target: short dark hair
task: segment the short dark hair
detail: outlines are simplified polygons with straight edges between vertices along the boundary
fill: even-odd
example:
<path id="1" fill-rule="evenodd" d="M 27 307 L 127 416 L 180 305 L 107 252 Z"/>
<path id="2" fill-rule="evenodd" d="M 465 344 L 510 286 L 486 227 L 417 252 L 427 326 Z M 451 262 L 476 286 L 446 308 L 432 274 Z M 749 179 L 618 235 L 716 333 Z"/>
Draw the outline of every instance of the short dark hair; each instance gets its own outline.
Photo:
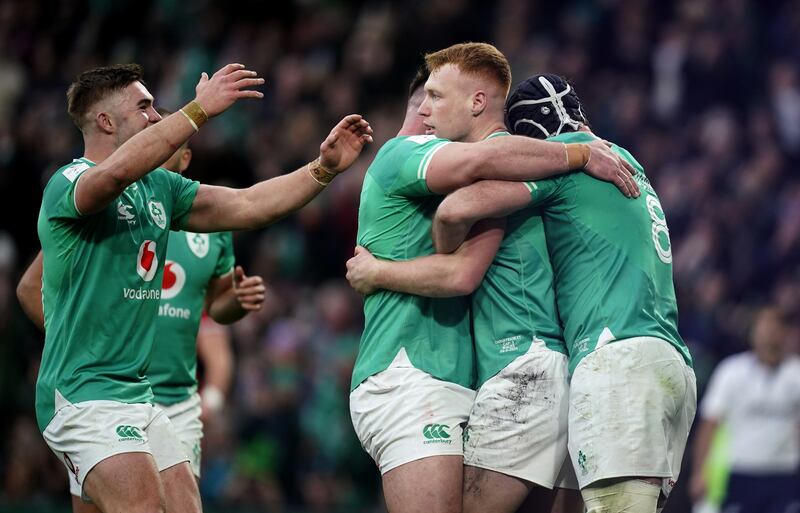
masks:
<path id="1" fill-rule="evenodd" d="M 137 64 L 119 64 L 110 66 L 95 68 L 81 73 L 69 87 L 67 91 L 68 113 L 79 129 L 83 130 L 86 121 L 85 117 L 92 106 L 112 93 L 123 89 L 132 83 L 138 81 L 143 83 L 143 67 Z"/>
<path id="2" fill-rule="evenodd" d="M 429 77 L 429 73 L 426 65 L 421 65 L 417 70 L 415 75 L 410 84 L 408 92 L 408 97 L 411 98 L 416 92 L 419 88 L 424 86 L 425 83 Z"/>

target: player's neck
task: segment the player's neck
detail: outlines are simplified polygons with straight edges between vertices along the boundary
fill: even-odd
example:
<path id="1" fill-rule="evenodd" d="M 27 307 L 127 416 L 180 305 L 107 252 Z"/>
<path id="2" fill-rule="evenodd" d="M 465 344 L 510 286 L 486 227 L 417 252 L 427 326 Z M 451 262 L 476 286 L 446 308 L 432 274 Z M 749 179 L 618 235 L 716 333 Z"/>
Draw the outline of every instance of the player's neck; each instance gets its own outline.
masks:
<path id="1" fill-rule="evenodd" d="M 496 120 L 491 122 L 479 125 L 474 128 L 463 142 L 476 142 L 483 141 L 492 134 L 501 131 L 506 131 L 506 125 L 501 121 Z"/>
<path id="2" fill-rule="evenodd" d="M 402 126 L 397 135 L 398 137 L 405 136 L 424 135 L 426 131 L 423 122 L 423 118 L 417 113 L 418 109 L 418 105 L 414 104 L 409 104 Z"/>
<path id="3" fill-rule="evenodd" d="M 111 141 L 101 140 L 94 138 L 85 138 L 84 139 L 85 146 L 84 157 L 96 164 L 98 164 L 106 159 L 117 149 L 115 144 Z"/>

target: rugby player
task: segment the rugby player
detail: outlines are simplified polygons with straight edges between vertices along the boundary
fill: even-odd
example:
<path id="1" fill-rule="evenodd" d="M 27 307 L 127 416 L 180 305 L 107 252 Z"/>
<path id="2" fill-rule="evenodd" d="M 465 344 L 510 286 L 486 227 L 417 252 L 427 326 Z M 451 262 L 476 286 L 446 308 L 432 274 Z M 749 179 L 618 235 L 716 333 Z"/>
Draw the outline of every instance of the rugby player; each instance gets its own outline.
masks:
<path id="1" fill-rule="evenodd" d="M 441 203 L 433 229 L 437 249 L 444 252 L 455 251 L 477 220 L 504 215 L 525 207 L 541 208 L 549 255 L 554 271 L 556 301 L 568 350 L 571 377 L 569 415 L 569 452 L 588 512 L 623 511 L 651 513 L 662 508 L 679 475 L 682 457 L 696 407 L 696 388 L 691 357 L 677 330 L 677 307 L 672 280 L 672 256 L 666 219 L 657 196 L 639 163 L 626 150 L 614 145 L 613 150 L 638 169 L 634 177 L 643 193 L 633 201 L 622 198 L 607 184 L 578 172 L 529 183 L 486 181 L 458 190 Z M 576 93 L 561 76 L 539 74 L 524 81 L 507 101 L 507 122 L 513 133 L 567 143 L 595 141 Z"/>
<path id="2" fill-rule="evenodd" d="M 230 364 L 232 357 L 227 336 L 210 333 L 212 328 L 207 327 L 203 336 L 199 336 L 201 313 L 205 309 L 214 321 L 225 325 L 240 319 L 248 312 L 260 309 L 266 291 L 260 276 L 245 276 L 241 266 L 233 267 L 234 261 L 231 232 L 204 234 L 170 231 L 156 332 L 156 340 L 147 373 L 157 405 L 164 410 L 179 438 L 194 475 L 199 481 L 202 431 L 201 413 L 204 405 L 207 412 L 212 413 L 220 409 L 230 380 Z M 42 259 L 40 251 L 33 263 L 25 272 L 17 288 L 18 299 L 33 322 L 44 332 L 41 293 Z M 182 175 L 191 163 L 192 153 L 185 142 L 162 167 Z M 81 488 L 74 475 L 68 473 L 74 513 L 91 513 L 99 511 L 95 505 L 81 501 Z M 196 363 L 199 356 L 211 381 L 207 381 L 202 394 L 197 393 Z M 158 114 L 165 116 L 172 113 L 159 107 Z"/>
<path id="3" fill-rule="evenodd" d="M 454 90 L 442 89 L 432 75 L 423 88 L 413 85 L 401 133 L 382 147 L 366 174 L 360 204 L 358 243 L 383 259 L 403 260 L 433 253 L 430 237 L 431 220 L 442 195 L 481 179 L 529 180 L 588 166 L 597 175 L 613 181 L 630 194 L 636 194 L 629 168 L 600 141 L 583 147 L 530 144 L 534 140 L 512 136 L 494 137 L 504 130 L 503 107 L 511 78 L 506 58 L 491 45 L 470 42 L 425 57 L 428 65 L 447 77 Z M 461 511 L 463 472 L 462 431 L 474 399 L 474 358 L 467 300 L 463 298 L 431 298 L 383 290 L 365 297 L 365 326 L 353 375 L 350 402 L 353 423 L 363 447 L 373 457 L 382 474 L 385 499 L 390 512 L 419 511 Z M 489 224 L 477 231 L 467 248 L 490 247 L 489 251 L 474 250 L 488 256 L 487 267 L 503 233 Z M 428 107 L 442 111 L 435 124 L 425 113 Z M 446 63 L 439 64 L 438 58 L 447 55 Z M 417 135 L 424 128 L 430 135 Z"/>
<path id="4" fill-rule="evenodd" d="M 358 115 L 344 117 L 321 145 L 319 158 L 294 172 L 240 190 L 199 184 L 158 167 L 209 120 L 242 98 L 261 98 L 264 94 L 248 89 L 264 82 L 241 64 L 229 64 L 210 77 L 203 73 L 196 89 L 196 99 L 162 121 L 142 80 L 142 69 L 136 65 L 117 65 L 83 72 L 68 90 L 68 111 L 84 136 L 85 155 L 58 170 L 45 187 L 38 228 L 43 254 L 42 294 L 46 339 L 37 386 L 36 408 L 38 424 L 48 445 L 76 478 L 82 494 L 105 512 L 201 511 L 196 481 L 175 431 L 162 411 L 152 405 L 154 399 L 146 372 L 154 340 L 169 229 L 212 232 L 262 227 L 303 206 L 356 159 L 364 145 L 371 141 L 369 124 Z"/>

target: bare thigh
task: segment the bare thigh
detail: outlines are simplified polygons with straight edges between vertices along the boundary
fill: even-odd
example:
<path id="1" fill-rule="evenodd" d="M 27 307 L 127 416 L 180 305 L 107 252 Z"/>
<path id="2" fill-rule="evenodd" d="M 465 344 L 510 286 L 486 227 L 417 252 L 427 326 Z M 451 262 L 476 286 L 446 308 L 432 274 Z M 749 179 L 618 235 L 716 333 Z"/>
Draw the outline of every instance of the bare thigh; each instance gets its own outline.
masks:
<path id="1" fill-rule="evenodd" d="M 163 470 L 160 474 L 166 493 L 166 509 L 167 513 L 200 513 L 202 510 L 201 503 L 197 481 L 188 462 L 183 462 Z"/>
<path id="2" fill-rule="evenodd" d="M 164 513 L 164 491 L 155 462 L 150 454 L 137 452 L 119 454 L 106 458 L 91 469 L 84 480 L 83 488 L 85 493 L 103 513 Z"/>
<path id="3" fill-rule="evenodd" d="M 460 513 L 463 476 L 463 457 L 459 455 L 449 455 L 447 456 L 433 456 L 410 462 L 389 471 L 383 475 L 383 487 L 388 513 Z"/>
<path id="4" fill-rule="evenodd" d="M 514 513 L 526 499 L 531 489 L 540 489 L 533 484 L 518 478 L 494 471 L 471 466 L 464 466 L 463 500 L 463 513 L 482 513 L 486 512 L 499 513 Z M 548 511 L 543 509 L 536 509 L 537 512 Z"/>

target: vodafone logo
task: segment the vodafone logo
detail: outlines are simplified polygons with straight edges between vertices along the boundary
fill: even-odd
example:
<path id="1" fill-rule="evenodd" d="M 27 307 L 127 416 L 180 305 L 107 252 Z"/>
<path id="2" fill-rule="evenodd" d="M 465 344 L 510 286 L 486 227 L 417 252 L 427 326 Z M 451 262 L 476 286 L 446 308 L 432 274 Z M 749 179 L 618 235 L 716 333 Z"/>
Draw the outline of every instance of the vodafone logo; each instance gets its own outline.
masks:
<path id="1" fill-rule="evenodd" d="M 161 299 L 170 299 L 175 297 L 181 292 L 186 280 L 186 274 L 184 269 L 179 263 L 167 260 L 165 266 L 162 283 L 162 288 Z"/>
<path id="2" fill-rule="evenodd" d="M 156 253 L 156 242 L 149 240 L 145 240 L 140 246 L 137 259 L 137 272 L 142 279 L 147 282 L 152 281 L 158 269 L 158 261 Z"/>

